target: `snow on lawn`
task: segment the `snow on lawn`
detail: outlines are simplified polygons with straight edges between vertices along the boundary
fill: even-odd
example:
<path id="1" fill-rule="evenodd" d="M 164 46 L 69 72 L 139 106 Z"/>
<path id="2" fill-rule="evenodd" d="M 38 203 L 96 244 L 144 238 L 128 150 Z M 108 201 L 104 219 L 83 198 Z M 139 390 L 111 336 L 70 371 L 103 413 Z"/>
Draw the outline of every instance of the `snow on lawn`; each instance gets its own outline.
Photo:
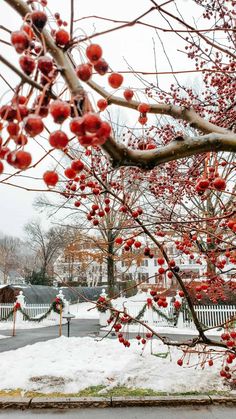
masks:
<path id="1" fill-rule="evenodd" d="M 80 338 L 70 338 L 62 337 L 46 342 L 42 342 L 12 351 L 5 352 L 0 354 L 0 390 L 21 389 L 25 391 L 38 391 L 46 393 L 55 392 L 76 393 L 85 388 L 92 386 L 103 385 L 109 389 L 116 386 L 125 386 L 133 388 L 147 388 L 162 392 L 187 392 L 191 391 L 202 392 L 225 389 L 219 374 L 220 364 L 211 367 L 207 366 L 204 370 L 200 368 L 179 367 L 176 362 L 181 356 L 182 352 L 176 348 L 171 348 L 171 355 L 164 359 L 150 354 L 150 349 L 147 345 L 141 357 L 142 350 L 137 341 L 132 339 L 130 348 L 126 348 L 116 340 L 106 339 L 98 341 L 88 337 Z M 156 339 L 153 343 L 153 353 L 158 354 L 165 354 L 168 349 Z M 197 357 L 191 359 L 191 365 L 197 363 Z"/>
<path id="2" fill-rule="evenodd" d="M 46 327 L 51 326 L 55 326 L 59 324 L 58 321 L 54 320 L 47 320 L 47 319 L 40 322 L 35 322 L 25 321 L 21 321 L 16 323 L 16 328 L 17 330 L 22 329 L 29 329 Z M 1 322 L 0 323 L 0 330 L 12 330 L 13 328 L 13 322 L 11 321 L 3 321 Z M 62 324 L 66 324 L 66 320 L 63 320 Z"/>
<path id="3" fill-rule="evenodd" d="M 70 313 L 74 314 L 78 319 L 99 319 L 99 313 L 97 309 L 96 308 L 96 303 L 90 302 L 83 302 L 85 303 L 81 303 L 75 304 L 70 306 Z"/>
<path id="4" fill-rule="evenodd" d="M 0 335 L 0 339 L 4 339 L 9 337 L 11 336 L 8 336 Z"/>

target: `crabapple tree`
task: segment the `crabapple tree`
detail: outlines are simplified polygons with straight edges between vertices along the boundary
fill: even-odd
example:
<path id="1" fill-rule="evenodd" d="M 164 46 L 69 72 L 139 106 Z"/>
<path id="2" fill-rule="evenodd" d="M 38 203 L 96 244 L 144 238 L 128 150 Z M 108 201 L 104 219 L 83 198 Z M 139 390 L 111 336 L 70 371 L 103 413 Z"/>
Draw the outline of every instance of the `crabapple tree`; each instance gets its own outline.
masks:
<path id="1" fill-rule="evenodd" d="M 235 236 L 236 228 L 235 205 L 235 158 L 236 144 L 235 121 L 235 42 L 235 0 L 193 0 L 188 2 L 198 17 L 192 25 L 186 8 L 180 8 L 179 0 L 159 1 L 142 2 L 142 13 L 126 20 L 98 15 L 81 17 L 72 0 L 70 18 L 66 22 L 50 0 L 3 0 L 4 8 L 11 7 L 19 16 L 18 26 L 11 29 L 1 25 L 3 37 L 0 41 L 10 54 L 0 55 L 2 65 L 1 78 L 9 93 L 3 96 L 0 110 L 1 138 L 0 161 L 1 183 L 38 191 L 35 184 L 28 188 L 18 181 L 35 180 L 28 174 L 32 168 L 40 168 L 50 156 L 51 166 L 41 174 L 48 193 L 62 194 L 66 200 L 94 200 L 96 206 L 97 197 L 124 214 L 124 221 L 115 242 L 131 253 L 137 242 L 139 251 L 149 258 L 157 256 L 158 274 L 177 281 L 181 296 L 185 297 L 199 336 L 188 343 L 179 343 L 185 354 L 194 350 L 199 352 L 203 363 L 214 364 L 210 345 L 223 356 L 221 376 L 234 381 L 234 368 L 230 366 L 236 358 L 236 332 L 231 318 L 224 322 L 225 331 L 220 342 L 206 336 L 206 328 L 199 322 L 189 289 L 177 260 L 167 249 L 171 243 L 175 253 L 187 255 L 198 263 L 206 262 L 206 269 L 198 287 L 196 296 L 199 301 L 205 292 L 214 302 L 224 297 L 222 283 L 228 280 L 233 293 L 235 286 L 232 275 L 226 279 L 225 274 L 233 272 L 235 261 Z M 128 62 L 128 70 L 116 69 L 112 56 L 106 58 L 105 40 L 115 33 L 119 36 L 129 29 L 155 34 L 158 40 L 158 49 L 153 38 L 155 71 L 137 69 Z M 130 111 L 131 121 L 127 126 L 125 135 L 120 138 L 115 135 L 108 118 L 111 106 L 123 107 Z M 131 321 L 126 313 L 116 310 L 114 328 L 123 344 L 128 347 L 130 342 L 121 335 L 122 324 Z M 201 85 L 200 93 L 183 78 L 183 74 L 196 74 Z M 99 207 L 88 208 L 88 215 L 94 229 L 99 223 Z M 102 30 L 94 32 L 93 26 L 88 30 L 85 21 L 104 25 Z M 164 56 L 170 67 L 170 71 L 157 71 Z M 13 86 L 7 75 L 8 71 L 17 76 L 18 82 Z M 136 201 L 130 198 L 129 187 L 138 189 Z M 153 290 L 153 301 L 164 302 Z M 184 68 L 175 70 L 172 61 L 176 65 L 183 62 Z M 33 151 L 37 143 L 41 151 L 40 157 Z M 153 330 L 148 330 L 148 338 L 158 334 Z M 158 335 L 166 344 L 177 344 Z M 65 167 L 63 156 L 72 162 Z M 112 172 L 114 183 L 106 180 Z M 138 61 L 146 63 L 142 58 L 143 48 Z M 9 59 L 11 53 L 19 59 Z M 177 56 L 172 46 L 176 44 Z M 159 80 L 165 75 L 165 82 Z M 175 308 L 180 310 L 181 302 Z M 183 364 L 182 357 L 178 363 Z"/>

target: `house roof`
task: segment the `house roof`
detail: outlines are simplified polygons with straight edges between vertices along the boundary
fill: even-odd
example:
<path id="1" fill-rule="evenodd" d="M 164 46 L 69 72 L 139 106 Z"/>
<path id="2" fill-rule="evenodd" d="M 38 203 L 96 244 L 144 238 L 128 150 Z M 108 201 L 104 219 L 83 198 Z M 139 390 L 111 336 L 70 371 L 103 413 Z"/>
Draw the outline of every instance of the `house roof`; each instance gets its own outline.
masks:
<path id="1" fill-rule="evenodd" d="M 5 293 L 10 295 L 10 291 L 12 291 L 11 295 L 14 301 L 13 295 L 17 295 L 19 291 L 23 291 L 25 298 L 26 303 L 31 304 L 50 304 L 56 297 L 60 290 L 62 290 L 64 296 L 68 301 L 72 303 L 76 303 L 77 301 L 82 302 L 86 301 L 86 299 L 92 300 L 96 300 L 102 292 L 103 287 L 76 287 L 72 288 L 64 287 L 60 288 L 38 285 L 9 285 L 0 288 L 0 295 Z"/>

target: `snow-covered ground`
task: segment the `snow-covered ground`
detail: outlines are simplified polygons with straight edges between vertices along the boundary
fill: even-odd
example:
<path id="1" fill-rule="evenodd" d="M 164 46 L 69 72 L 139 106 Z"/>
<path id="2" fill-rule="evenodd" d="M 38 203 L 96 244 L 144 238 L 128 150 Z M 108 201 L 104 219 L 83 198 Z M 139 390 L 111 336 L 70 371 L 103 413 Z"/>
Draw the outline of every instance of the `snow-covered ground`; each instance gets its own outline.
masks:
<path id="1" fill-rule="evenodd" d="M 47 320 L 47 319 L 40 322 L 33 322 L 25 321 L 17 322 L 16 324 L 16 328 L 17 330 L 22 329 L 29 329 L 46 327 L 50 326 L 54 326 L 58 324 L 58 322 L 53 320 Z M 11 321 L 3 321 L 5 322 L 0 322 L 0 330 L 12 330 L 13 328 L 13 322 Z M 63 320 L 63 324 L 66 323 L 66 320 Z"/>
<path id="2" fill-rule="evenodd" d="M 200 392 L 205 392 L 213 390 L 225 390 L 222 380 L 219 376 L 220 361 L 215 361 L 213 368 L 206 365 L 204 369 L 200 367 L 189 367 L 199 363 L 197 356 L 193 355 L 188 363 L 186 359 L 186 366 L 181 367 L 175 362 L 182 356 L 182 352 L 174 347 L 165 359 L 160 357 L 168 352 L 168 348 L 156 340 L 153 343 L 153 352 L 156 356 L 150 354 L 150 342 L 146 346 L 144 352 L 136 340 L 131 340 L 131 348 L 126 348 L 116 340 L 105 339 L 100 342 L 88 337 L 80 338 L 70 338 L 62 337 L 46 342 L 42 342 L 13 351 L 5 352 L 0 354 L 0 390 L 19 389 L 37 391 L 47 393 L 54 392 L 75 393 L 85 388 L 92 386 L 102 385 L 109 389 L 116 386 L 125 386 L 133 388 L 148 388 L 157 391 L 170 393 L 195 391 Z"/>
<path id="3" fill-rule="evenodd" d="M 8 336 L 0 335 L 0 339 L 4 339 L 10 337 Z"/>

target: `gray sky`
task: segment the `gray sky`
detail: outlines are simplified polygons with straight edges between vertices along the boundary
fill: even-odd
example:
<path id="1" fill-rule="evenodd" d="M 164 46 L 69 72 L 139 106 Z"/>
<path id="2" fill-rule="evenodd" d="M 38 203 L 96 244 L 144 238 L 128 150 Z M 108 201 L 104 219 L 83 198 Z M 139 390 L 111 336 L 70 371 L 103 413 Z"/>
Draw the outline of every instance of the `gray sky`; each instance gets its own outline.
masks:
<path id="1" fill-rule="evenodd" d="M 138 26 L 114 32 L 108 35 L 95 38 L 94 42 L 100 43 L 104 52 L 104 56 L 114 71 L 127 70 L 126 60 L 136 70 L 155 71 L 153 48 L 155 44 L 157 71 L 170 71 L 169 64 L 163 52 L 159 41 L 153 29 L 144 29 Z M 37 193 L 0 184 L 1 202 L 0 232 L 12 235 L 23 236 L 22 226 L 31 218 L 39 216 L 32 206 Z M 152 6 L 151 2 L 147 0 L 122 0 L 118 2 L 107 0 L 96 1 L 92 0 L 75 0 L 75 17 L 79 18 L 84 16 L 95 15 L 123 20 L 130 20 L 135 18 Z M 182 54 L 177 55 L 176 50 L 182 47 L 171 34 L 161 34 L 166 46 L 166 51 L 171 60 L 175 70 L 191 69 L 194 65 Z M 18 16 L 4 1 L 0 0 L 1 4 L 0 25 L 7 25 L 12 30 L 17 30 L 21 24 L 21 20 Z M 81 21 L 82 31 L 77 23 L 75 24 L 77 37 L 85 33 L 89 34 L 111 27 L 110 23 L 92 19 Z M 69 13 L 68 0 L 47 0 L 53 13 L 59 11 L 63 19 L 68 20 Z M 197 9 L 192 0 L 177 0 L 176 4 L 187 17 L 191 24 Z M 9 182 L 30 188 L 45 189 L 43 181 L 23 178 L 16 179 L 12 178 Z M 45 169 L 55 167 L 55 161 L 49 157 L 40 167 L 23 174 L 41 178 Z M 16 64 L 20 57 L 12 51 L 13 49 L 1 44 L 1 52 Z M 10 98 L 5 83 L 0 78 L 0 106 Z M 33 151 L 33 163 L 42 155 L 42 151 L 31 138 L 30 145 L 25 147 Z M 125 75 L 124 87 L 144 87 L 131 75 Z M 9 80 L 17 82 L 16 76 L 0 63 L 0 73 L 5 75 Z M 125 114 L 126 122 L 131 125 L 135 124 L 137 119 L 137 112 L 131 111 Z M 145 21 L 156 25 L 163 24 L 156 12 L 150 17 L 146 16 Z M 163 82 L 163 86 L 167 88 L 174 78 L 159 76 L 159 80 Z M 107 88 L 106 79 L 96 75 L 95 80 Z M 5 167 L 7 173 L 12 173 L 11 169 L 6 163 Z M 97 96 L 93 94 L 93 100 L 97 101 Z M 0 38 L 5 36 L 0 30 Z M 193 77 L 189 76 L 187 80 L 192 81 Z M 41 218 L 46 222 L 46 216 Z M 187 78 L 182 76 L 181 81 Z M 147 79 L 151 81 L 151 76 Z M 4 175 L 0 175 L 2 180 Z M 44 138 L 44 146 L 46 141 Z"/>

